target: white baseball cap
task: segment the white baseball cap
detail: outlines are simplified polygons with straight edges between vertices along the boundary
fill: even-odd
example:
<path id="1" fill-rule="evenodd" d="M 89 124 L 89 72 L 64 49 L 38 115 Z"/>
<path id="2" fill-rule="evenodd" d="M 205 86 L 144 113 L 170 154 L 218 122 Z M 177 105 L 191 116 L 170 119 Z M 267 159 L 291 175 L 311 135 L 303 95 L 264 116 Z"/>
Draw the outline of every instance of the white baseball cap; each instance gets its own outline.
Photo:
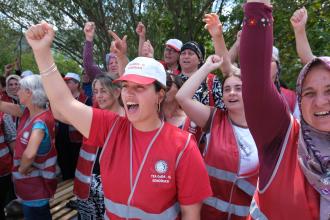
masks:
<path id="1" fill-rule="evenodd" d="M 162 64 L 155 60 L 156 59 L 145 57 L 138 57 L 133 60 L 127 64 L 124 74 L 120 77 L 118 79 L 114 80 L 114 82 L 123 81 L 130 81 L 138 84 L 147 85 L 152 83 L 155 81 L 159 82 L 163 87 L 166 87 L 166 73 L 164 68 Z"/>
<path id="2" fill-rule="evenodd" d="M 181 48 L 183 44 L 182 41 L 181 41 L 177 39 L 169 39 L 166 43 L 165 45 L 170 47 L 177 51 L 178 52 L 180 52 Z"/>
<path id="3" fill-rule="evenodd" d="M 80 81 L 80 76 L 78 74 L 71 72 L 69 72 L 65 75 L 64 80 L 74 79 L 78 81 L 79 83 Z"/>

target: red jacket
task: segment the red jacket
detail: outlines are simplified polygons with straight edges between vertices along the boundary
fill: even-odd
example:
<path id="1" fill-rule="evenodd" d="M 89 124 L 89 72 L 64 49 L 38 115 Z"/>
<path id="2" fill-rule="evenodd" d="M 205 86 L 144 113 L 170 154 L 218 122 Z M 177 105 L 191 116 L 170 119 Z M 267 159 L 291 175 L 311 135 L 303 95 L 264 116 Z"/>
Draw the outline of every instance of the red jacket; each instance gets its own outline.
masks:
<path id="1" fill-rule="evenodd" d="M 53 115 L 50 110 L 46 110 L 36 115 L 28 122 L 29 116 L 28 110 L 26 109 L 23 114 L 18 128 L 16 144 L 14 154 L 14 165 L 12 173 L 15 190 L 17 197 L 25 201 L 29 201 L 52 198 L 55 193 L 57 185 L 56 172 L 56 168 L 57 154 L 54 143 L 54 130 L 55 128 Z M 47 125 L 51 139 L 51 147 L 49 152 L 43 155 L 39 155 L 37 154 L 32 165 L 35 169 L 29 175 L 24 175 L 18 172 L 18 169 L 20 165 L 22 155 L 26 148 L 32 131 L 32 127 L 35 121 L 43 121 Z"/>
<path id="2" fill-rule="evenodd" d="M 8 145 L 5 141 L 4 134 L 4 129 L 3 131 L 4 126 L 3 117 L 4 113 L 2 112 L 0 112 L 0 177 L 5 176 L 11 173 L 12 165 L 12 156 Z"/>
<path id="3" fill-rule="evenodd" d="M 208 220 L 223 219 L 245 219 L 249 212 L 249 209 L 253 194 L 255 192 L 258 175 L 258 169 L 251 173 L 243 176 L 239 176 L 240 151 L 231 122 L 229 121 L 227 112 L 220 110 L 216 110 L 212 117 L 209 141 L 203 153 L 205 163 L 208 171 L 212 189 L 214 196 L 205 200 L 202 210 L 202 219 Z"/>
<path id="4" fill-rule="evenodd" d="M 284 141 L 282 150 L 272 177 L 266 185 L 264 189 L 258 189 L 254 196 L 251 206 L 249 219 L 260 219 L 283 220 L 301 219 L 308 220 L 319 220 L 319 209 L 320 197 L 317 191 L 309 184 L 300 167 L 297 155 L 298 140 L 300 124 L 295 120 L 291 119 L 291 123 Z"/>

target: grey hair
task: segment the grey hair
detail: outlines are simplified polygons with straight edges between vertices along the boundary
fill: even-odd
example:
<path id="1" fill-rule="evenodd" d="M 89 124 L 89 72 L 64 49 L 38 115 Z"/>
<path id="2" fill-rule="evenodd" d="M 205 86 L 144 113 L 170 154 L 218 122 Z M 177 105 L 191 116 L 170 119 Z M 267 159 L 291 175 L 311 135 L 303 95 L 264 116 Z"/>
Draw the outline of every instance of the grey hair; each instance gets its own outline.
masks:
<path id="1" fill-rule="evenodd" d="M 40 108 L 46 108 L 48 103 L 48 99 L 46 95 L 45 91 L 42 84 L 40 75 L 32 75 L 25 77 L 18 82 L 20 82 L 20 86 L 23 90 L 24 89 L 28 90 L 32 92 L 32 103 Z"/>

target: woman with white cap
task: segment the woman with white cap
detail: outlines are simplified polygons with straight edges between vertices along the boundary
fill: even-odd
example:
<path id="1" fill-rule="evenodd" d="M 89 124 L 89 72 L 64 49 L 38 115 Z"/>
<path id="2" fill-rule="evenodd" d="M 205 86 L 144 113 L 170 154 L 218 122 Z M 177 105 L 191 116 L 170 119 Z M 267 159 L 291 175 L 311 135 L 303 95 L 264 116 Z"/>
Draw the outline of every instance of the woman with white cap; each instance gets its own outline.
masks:
<path id="1" fill-rule="evenodd" d="M 177 128 L 161 121 L 158 112 L 165 95 L 164 89 L 166 85 L 166 74 L 163 65 L 151 58 L 137 57 L 126 66 L 124 75 L 118 79 L 122 84 L 122 90 L 121 95 L 127 117 L 121 117 L 110 112 L 98 109 L 94 109 L 78 102 L 74 99 L 66 87 L 54 63 L 50 48 L 52 42 L 54 38 L 54 31 L 50 25 L 44 22 L 37 25 L 31 26 L 26 33 L 26 37 L 33 50 L 43 81 L 46 92 L 53 106 L 72 124 L 85 136 L 90 139 L 86 142 L 104 146 L 100 158 L 100 167 L 105 199 L 106 212 L 105 219 L 120 219 L 124 218 L 143 219 L 199 219 L 199 214 L 202 201 L 211 194 L 207 173 L 196 144 L 187 133 L 182 132 Z"/>
<path id="2" fill-rule="evenodd" d="M 247 122 L 258 148 L 260 164 L 258 186 L 250 210 L 250 219 L 279 219 L 284 220 L 295 219 L 322 220 L 329 219 L 330 213 L 330 130 L 330 57 L 315 58 L 302 69 L 297 81 L 297 90 L 298 102 L 301 113 L 301 122 L 293 118 L 283 98 L 277 91 L 270 77 L 271 68 L 269 64 L 272 58 L 273 32 L 273 25 L 272 8 L 269 0 L 248 0 L 244 8 L 244 19 L 240 50 L 241 67 L 243 86 L 243 98 L 245 106 L 245 113 Z"/>
<path id="3" fill-rule="evenodd" d="M 178 39 L 168 39 L 165 44 L 165 46 L 163 54 L 163 60 L 159 61 L 164 65 L 165 70 L 170 73 L 176 75 L 180 73 L 180 68 L 179 61 L 180 51 L 182 46 L 182 42 Z M 141 56 L 146 56 L 144 49 L 146 45 L 150 48 L 149 50 L 149 57 L 153 57 L 153 50 L 152 46 L 149 41 L 148 39 L 146 42 L 146 29 L 143 23 L 139 22 L 136 28 L 136 33 L 138 34 L 139 38 L 139 48 L 138 55 Z M 152 51 L 150 51 L 151 48 Z"/>

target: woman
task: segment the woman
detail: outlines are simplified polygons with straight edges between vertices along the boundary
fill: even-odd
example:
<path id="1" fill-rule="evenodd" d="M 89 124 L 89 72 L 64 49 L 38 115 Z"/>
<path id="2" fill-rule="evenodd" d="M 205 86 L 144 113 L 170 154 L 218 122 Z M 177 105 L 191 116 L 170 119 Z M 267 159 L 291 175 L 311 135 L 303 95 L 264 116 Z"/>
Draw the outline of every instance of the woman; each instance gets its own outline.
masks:
<path id="1" fill-rule="evenodd" d="M 41 82 L 40 76 L 32 75 L 20 80 L 20 88 L 17 93 L 21 104 L 25 106 L 24 108 L 18 105 L 1 101 L 0 107 L 0 111 L 2 111 L 20 118 L 20 122 L 17 131 L 17 139 L 13 158 L 14 160 L 12 173 L 16 196 L 22 200 L 24 217 L 26 219 L 51 219 L 49 204 L 49 199 L 53 197 L 57 186 L 56 171 L 56 167 L 57 155 L 54 144 L 54 119 L 47 106 L 48 101 Z"/>
<path id="2" fill-rule="evenodd" d="M 183 82 L 186 82 L 199 68 L 204 62 L 205 56 L 205 50 L 203 46 L 193 41 L 189 41 L 182 46 L 181 49 L 179 61 L 182 70 L 179 75 L 182 79 Z M 194 99 L 206 105 L 213 106 L 220 108 L 224 107 L 222 100 L 221 82 L 220 82 L 219 78 L 212 74 L 209 74 L 207 78 L 200 85 L 197 89 L 194 95 Z"/>
<path id="3" fill-rule="evenodd" d="M 206 131 L 208 139 L 207 144 L 202 154 L 208 171 L 214 196 L 205 200 L 202 210 L 202 219 L 244 219 L 248 214 L 249 207 L 256 184 L 258 171 L 258 159 L 257 150 L 255 144 L 247 126 L 244 114 L 244 109 L 241 92 L 242 84 L 239 73 L 231 74 L 225 77 L 223 87 L 223 98 L 227 111 L 216 109 L 195 101 L 191 98 L 199 84 L 203 82 L 208 73 L 220 67 L 221 62 L 219 57 L 215 55 L 209 57 L 206 62 L 182 87 L 176 96 L 183 109 L 190 118 Z"/>
<path id="4" fill-rule="evenodd" d="M 104 196 L 101 181 L 99 159 L 101 149 L 94 146 L 87 145 L 83 142 L 80 152 L 75 175 L 74 188 L 74 192 L 78 199 L 78 211 L 80 219 L 103 219 L 105 210 L 104 205 Z M 95 100 L 100 109 L 108 110 L 121 116 L 125 115 L 124 109 L 120 104 L 120 87 L 112 82 L 111 76 L 102 74 L 97 76 L 96 77 L 92 84 Z"/>
<path id="5" fill-rule="evenodd" d="M 270 77 L 270 65 L 271 59 L 273 38 L 272 31 L 272 13 L 270 1 L 248 1 L 244 8 L 245 17 L 243 27 L 240 52 L 243 87 L 243 99 L 245 104 L 245 111 L 248 124 L 259 150 L 260 166 L 258 189 L 255 194 L 250 211 L 250 219 L 328 219 L 330 211 L 329 184 L 329 151 L 330 121 L 329 117 L 330 101 L 330 72 L 329 57 L 316 58 L 307 64 L 302 70 L 298 78 L 297 87 L 298 104 L 301 111 L 301 124 L 293 118 L 283 98 L 277 91 Z"/>
<path id="6" fill-rule="evenodd" d="M 166 83 L 166 74 L 162 65 L 153 59 L 141 57 L 136 58 L 126 66 L 124 75 L 118 79 L 122 82 L 121 95 L 127 117 L 121 117 L 111 112 L 98 109 L 93 109 L 76 101 L 66 87 L 54 63 L 50 48 L 52 42 L 54 38 L 54 32 L 50 25 L 44 22 L 30 27 L 26 34 L 27 39 L 34 52 L 47 94 L 54 107 L 89 140 L 85 143 L 103 147 L 100 159 L 100 167 L 105 200 L 106 218 L 117 219 L 127 218 L 148 219 L 198 219 L 202 200 L 209 196 L 211 192 L 206 171 L 195 142 L 190 139 L 191 135 L 161 121 L 159 117 L 160 105 L 164 98 Z"/>

